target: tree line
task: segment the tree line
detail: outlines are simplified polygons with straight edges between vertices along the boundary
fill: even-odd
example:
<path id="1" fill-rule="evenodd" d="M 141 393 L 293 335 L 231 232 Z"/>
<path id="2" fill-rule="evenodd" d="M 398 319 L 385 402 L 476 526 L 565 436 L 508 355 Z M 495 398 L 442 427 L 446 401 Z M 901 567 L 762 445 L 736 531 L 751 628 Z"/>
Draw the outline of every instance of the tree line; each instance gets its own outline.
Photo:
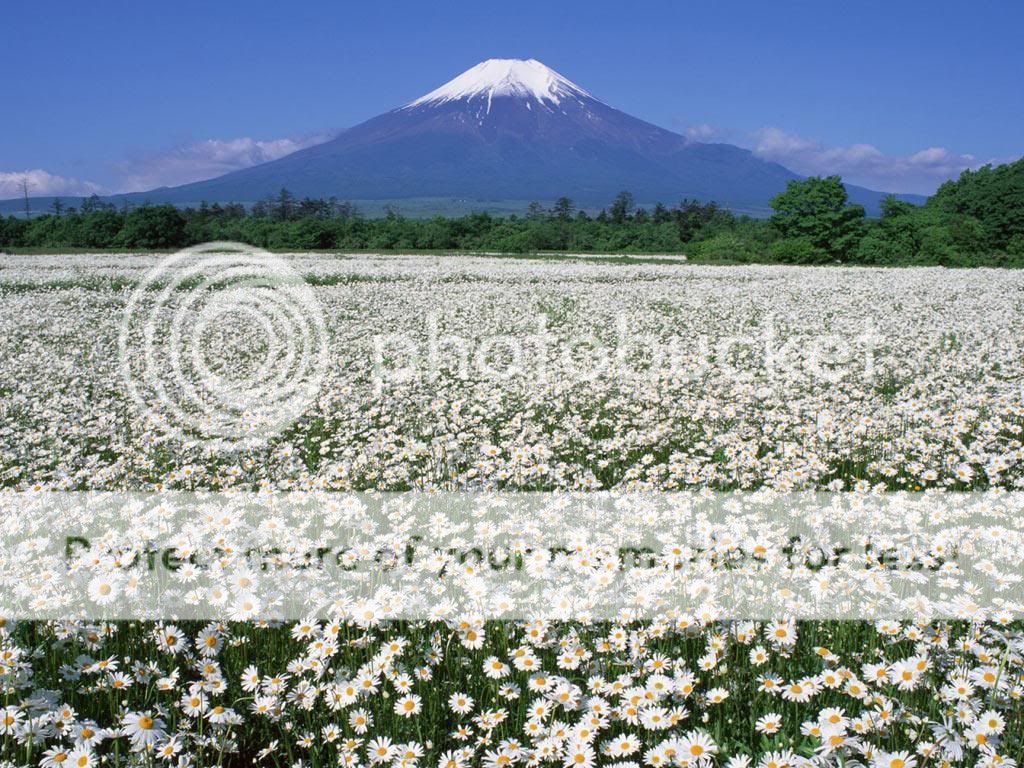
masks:
<path id="1" fill-rule="evenodd" d="M 920 207 L 888 196 L 883 202 L 881 218 L 867 219 L 862 206 L 850 204 L 839 176 L 793 181 L 770 202 L 774 214 L 765 220 L 739 216 L 716 204 L 686 200 L 674 206 L 637 207 L 630 192 L 623 192 L 596 215 L 580 210 L 565 196 L 549 208 L 533 202 L 523 215 L 495 216 L 478 212 L 459 217 L 407 218 L 392 209 L 380 218 L 366 218 L 351 202 L 295 197 L 285 190 L 248 208 L 240 204 L 214 204 L 182 209 L 169 205 L 115 206 L 94 196 L 75 209 L 55 203 L 53 212 L 33 218 L 0 217 L 0 247 L 27 248 L 172 249 L 215 240 L 236 240 L 271 249 L 426 250 L 525 253 L 550 251 L 605 253 L 671 253 L 711 262 L 843 263 L 876 265 L 1024 266 L 1024 159 L 1014 163 L 964 172 L 958 180 L 946 182 Z"/>

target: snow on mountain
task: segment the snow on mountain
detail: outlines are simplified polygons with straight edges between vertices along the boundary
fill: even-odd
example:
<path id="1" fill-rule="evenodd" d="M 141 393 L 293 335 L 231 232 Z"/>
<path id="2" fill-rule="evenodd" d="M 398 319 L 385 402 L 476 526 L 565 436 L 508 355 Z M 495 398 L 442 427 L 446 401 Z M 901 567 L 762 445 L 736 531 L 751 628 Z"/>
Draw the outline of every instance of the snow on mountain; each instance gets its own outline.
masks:
<path id="1" fill-rule="evenodd" d="M 565 194 L 584 207 L 606 206 L 620 190 L 630 190 L 638 202 L 648 204 L 659 200 L 671 204 L 690 197 L 750 212 L 768 213 L 768 200 L 798 176 L 782 166 L 754 157 L 749 150 L 729 145 L 696 142 L 618 110 L 592 97 L 586 90 L 536 60 L 490 59 L 474 66 L 425 96 L 356 125 L 330 140 L 274 160 L 205 181 L 129 195 L 132 199 L 179 203 L 257 201 L 286 187 L 295 195 L 356 200 L 441 200 L 478 201 L 483 208 L 491 201 L 552 201 Z M 875 212 L 883 194 L 848 186 L 851 198 Z"/>
<path id="2" fill-rule="evenodd" d="M 566 98 L 594 98 L 584 89 L 535 59 L 489 59 L 471 68 L 438 88 L 406 105 L 405 109 L 431 104 L 437 104 L 486 96 L 488 103 L 488 112 L 493 96 L 510 96 L 533 99 L 539 102 L 551 102 L 556 105 Z"/>

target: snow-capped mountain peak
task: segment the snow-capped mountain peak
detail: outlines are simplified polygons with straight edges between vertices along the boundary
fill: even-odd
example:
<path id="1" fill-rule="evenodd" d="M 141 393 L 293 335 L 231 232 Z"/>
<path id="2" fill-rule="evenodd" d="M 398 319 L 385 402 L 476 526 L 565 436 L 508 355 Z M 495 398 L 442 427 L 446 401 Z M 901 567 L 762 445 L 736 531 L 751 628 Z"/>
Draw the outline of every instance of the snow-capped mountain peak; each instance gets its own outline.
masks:
<path id="1" fill-rule="evenodd" d="M 484 97 L 490 102 L 492 98 L 511 96 L 558 104 L 565 98 L 574 97 L 593 98 L 587 91 L 535 59 L 490 59 L 476 65 L 433 91 L 407 104 L 405 108 L 412 108 L 427 104 L 442 104 L 446 102 Z"/>
<path id="2" fill-rule="evenodd" d="M 286 186 L 295 196 L 388 201 L 417 198 L 427 201 L 424 210 L 441 210 L 445 200 L 457 200 L 459 206 L 488 208 L 497 201 L 554 200 L 566 194 L 582 207 L 604 207 L 624 188 L 646 203 L 696 198 L 751 212 L 768 212 L 768 201 L 797 176 L 780 165 L 756 158 L 750 151 L 724 144 L 702 144 L 617 110 L 536 60 L 492 59 L 477 65 L 425 96 L 352 127 L 331 140 L 255 166 L 169 190 L 152 190 L 134 199 L 171 202 L 260 200 Z M 850 198 L 876 211 L 882 194 L 850 187 Z"/>

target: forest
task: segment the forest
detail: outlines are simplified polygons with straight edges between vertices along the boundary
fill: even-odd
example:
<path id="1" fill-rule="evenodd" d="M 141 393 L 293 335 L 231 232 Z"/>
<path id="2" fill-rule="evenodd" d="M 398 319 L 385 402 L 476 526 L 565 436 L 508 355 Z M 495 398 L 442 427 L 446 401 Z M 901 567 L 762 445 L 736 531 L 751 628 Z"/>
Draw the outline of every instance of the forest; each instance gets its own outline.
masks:
<path id="1" fill-rule="evenodd" d="M 850 204 L 839 176 L 816 177 L 795 181 L 770 201 L 773 213 L 764 219 L 738 215 L 712 202 L 685 200 L 673 205 L 637 206 L 627 190 L 597 213 L 581 210 L 566 196 L 547 206 L 533 202 L 522 215 L 496 216 L 479 212 L 459 217 L 410 218 L 390 209 L 384 217 L 366 218 L 353 203 L 331 199 L 297 199 L 286 189 L 252 205 L 215 203 L 180 209 L 170 205 L 117 206 L 94 196 L 75 208 L 56 202 L 46 215 L 0 218 L 0 249 L 70 249 L 125 250 L 173 249 L 216 240 L 240 241 L 274 250 L 412 251 L 538 253 L 678 254 L 699 262 L 754 263 L 977 266 L 1024 267 L 1024 159 L 1013 163 L 964 172 L 958 179 L 946 182 L 921 206 L 886 197 L 880 218 L 868 218 L 861 206 Z"/>

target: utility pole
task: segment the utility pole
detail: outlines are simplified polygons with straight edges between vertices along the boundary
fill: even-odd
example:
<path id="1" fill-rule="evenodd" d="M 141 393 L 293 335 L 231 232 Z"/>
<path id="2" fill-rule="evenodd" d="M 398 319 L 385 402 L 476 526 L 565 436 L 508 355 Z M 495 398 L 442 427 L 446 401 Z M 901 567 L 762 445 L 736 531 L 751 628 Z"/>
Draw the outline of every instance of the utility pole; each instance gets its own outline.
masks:
<path id="1" fill-rule="evenodd" d="M 23 176 L 21 180 L 21 187 L 23 192 L 25 216 L 26 220 L 30 219 L 29 187 L 29 183 L 27 177 Z"/>

